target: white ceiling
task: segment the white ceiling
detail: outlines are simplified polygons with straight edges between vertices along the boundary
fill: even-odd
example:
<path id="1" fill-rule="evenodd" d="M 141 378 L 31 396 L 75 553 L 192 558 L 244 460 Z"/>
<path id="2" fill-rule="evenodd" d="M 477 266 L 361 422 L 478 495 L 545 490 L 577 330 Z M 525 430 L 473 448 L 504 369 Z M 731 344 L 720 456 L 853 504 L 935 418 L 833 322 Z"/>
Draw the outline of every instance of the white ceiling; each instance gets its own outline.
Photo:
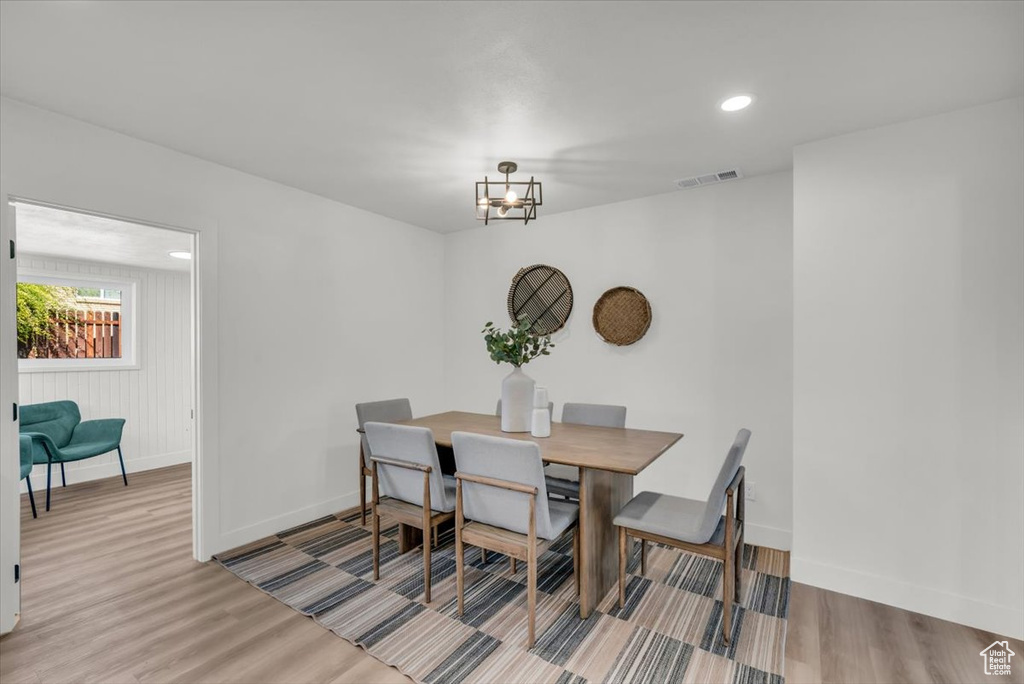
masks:
<path id="1" fill-rule="evenodd" d="M 6 2 L 0 3 L 0 91 L 4 95 L 442 233 L 473 227 L 473 184 L 504 158 L 519 162 L 521 176 L 535 175 L 544 185 L 543 216 L 591 205 L 673 191 L 675 179 L 738 166 L 748 176 L 791 168 L 791 148 L 803 142 L 1024 94 L 1024 3 L 1018 2 L 523 2 L 286 2 Z M 738 92 L 753 92 L 759 99 L 749 110 L 729 115 L 715 109 L 720 99 Z"/>
<path id="2" fill-rule="evenodd" d="M 103 262 L 126 266 L 189 272 L 192 262 L 170 257 L 169 251 L 191 251 L 192 235 L 183 232 L 146 226 L 123 221 L 28 204 L 18 203 L 16 211 L 16 226 L 18 249 L 20 254 L 34 254 L 69 259 Z"/>

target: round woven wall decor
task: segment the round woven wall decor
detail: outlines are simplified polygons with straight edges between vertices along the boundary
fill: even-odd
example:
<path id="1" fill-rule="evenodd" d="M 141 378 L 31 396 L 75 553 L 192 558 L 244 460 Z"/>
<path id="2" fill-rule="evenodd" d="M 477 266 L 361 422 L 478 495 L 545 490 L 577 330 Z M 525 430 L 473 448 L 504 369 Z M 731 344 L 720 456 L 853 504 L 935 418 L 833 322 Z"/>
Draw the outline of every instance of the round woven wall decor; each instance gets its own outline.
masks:
<path id="1" fill-rule="evenodd" d="M 593 326 L 600 337 L 609 343 L 621 346 L 631 345 L 641 339 L 649 329 L 652 318 L 652 311 L 649 301 L 639 290 L 624 285 L 607 290 L 596 302 L 593 312 Z"/>
<path id="2" fill-rule="evenodd" d="M 515 322 L 525 315 L 534 321 L 530 331 L 537 335 L 548 335 L 561 329 L 566 323 L 572 310 L 573 296 L 571 285 L 565 275 L 558 269 L 550 266 L 537 264 L 520 269 L 514 277 L 508 295 L 508 312 L 511 320 Z"/>

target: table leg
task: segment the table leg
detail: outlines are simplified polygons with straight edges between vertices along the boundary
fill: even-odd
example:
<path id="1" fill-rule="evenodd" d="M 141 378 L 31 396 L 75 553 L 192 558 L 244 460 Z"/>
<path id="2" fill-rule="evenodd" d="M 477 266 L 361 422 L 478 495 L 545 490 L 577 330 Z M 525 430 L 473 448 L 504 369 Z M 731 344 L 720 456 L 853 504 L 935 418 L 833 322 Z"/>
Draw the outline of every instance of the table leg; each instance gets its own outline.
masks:
<path id="1" fill-rule="evenodd" d="M 423 533 L 420 529 L 401 523 L 400 522 L 398 535 L 399 553 L 405 553 L 420 546 L 423 542 Z"/>
<path id="2" fill-rule="evenodd" d="M 615 515 L 633 497 L 633 476 L 588 468 L 580 468 L 580 500 L 581 564 L 580 618 L 587 618 L 609 591 L 615 587 L 618 580 L 618 538 L 612 521 Z"/>

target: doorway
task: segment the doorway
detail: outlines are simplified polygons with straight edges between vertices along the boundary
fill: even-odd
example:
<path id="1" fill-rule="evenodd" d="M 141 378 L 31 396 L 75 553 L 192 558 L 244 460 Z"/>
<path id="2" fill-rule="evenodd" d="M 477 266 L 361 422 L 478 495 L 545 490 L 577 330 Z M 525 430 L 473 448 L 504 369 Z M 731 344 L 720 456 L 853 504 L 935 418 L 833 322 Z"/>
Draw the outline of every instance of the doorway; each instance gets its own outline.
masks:
<path id="1" fill-rule="evenodd" d="M 17 232 L 16 266 L 17 400 L 21 419 L 56 409 L 65 413 L 60 420 L 109 426 L 123 420 L 116 449 L 93 455 L 81 450 L 82 438 L 68 452 L 83 457 L 56 464 L 34 452 L 35 464 L 20 482 L 20 576 L 31 584 L 37 577 L 59 575 L 56 567 L 72 553 L 86 553 L 107 543 L 107 555 L 137 534 L 160 535 L 163 527 L 177 527 L 188 543 L 168 546 L 169 551 L 193 557 L 197 536 L 195 493 L 198 487 L 196 415 L 198 331 L 196 321 L 198 282 L 194 268 L 198 243 L 196 232 L 19 199 L 11 202 L 9 217 Z M 97 537 L 83 546 L 41 550 L 38 541 L 61 538 L 60 525 L 81 524 Z M 120 524 L 121 537 L 102 534 L 116 526 L 100 524 L 101 519 Z M 59 597 L 60 587 L 47 587 L 46 592 Z M 27 493 L 32 486 L 35 516 Z M 21 606 L 22 615 L 39 602 Z M 26 544 L 34 545 L 26 558 Z"/>

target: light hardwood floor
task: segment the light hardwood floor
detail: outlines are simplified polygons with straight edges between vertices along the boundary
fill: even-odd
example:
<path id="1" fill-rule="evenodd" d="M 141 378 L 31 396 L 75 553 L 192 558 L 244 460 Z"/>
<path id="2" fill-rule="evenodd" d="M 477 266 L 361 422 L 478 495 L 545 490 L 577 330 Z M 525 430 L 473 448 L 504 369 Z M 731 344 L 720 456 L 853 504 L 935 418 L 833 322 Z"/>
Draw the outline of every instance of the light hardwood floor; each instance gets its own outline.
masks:
<path id="1" fill-rule="evenodd" d="M 0 639 L 0 679 L 3 683 L 30 682 L 409 682 L 402 675 L 213 564 L 200 564 L 191 559 L 189 466 L 180 466 L 130 475 L 130 487 L 124 488 L 118 478 L 70 486 L 55 493 L 53 509 L 33 521 L 25 496 L 22 511 L 22 621 L 13 633 Z M 895 683 L 900 682 L 976 682 L 985 680 L 978 652 L 994 640 L 995 635 L 855 598 L 796 584 L 792 593 L 786 665 L 787 682 Z M 1020 682 L 1024 667 L 1014 663 L 1014 682 Z M 1010 646 L 1024 659 L 1024 645 L 1013 641 Z"/>

